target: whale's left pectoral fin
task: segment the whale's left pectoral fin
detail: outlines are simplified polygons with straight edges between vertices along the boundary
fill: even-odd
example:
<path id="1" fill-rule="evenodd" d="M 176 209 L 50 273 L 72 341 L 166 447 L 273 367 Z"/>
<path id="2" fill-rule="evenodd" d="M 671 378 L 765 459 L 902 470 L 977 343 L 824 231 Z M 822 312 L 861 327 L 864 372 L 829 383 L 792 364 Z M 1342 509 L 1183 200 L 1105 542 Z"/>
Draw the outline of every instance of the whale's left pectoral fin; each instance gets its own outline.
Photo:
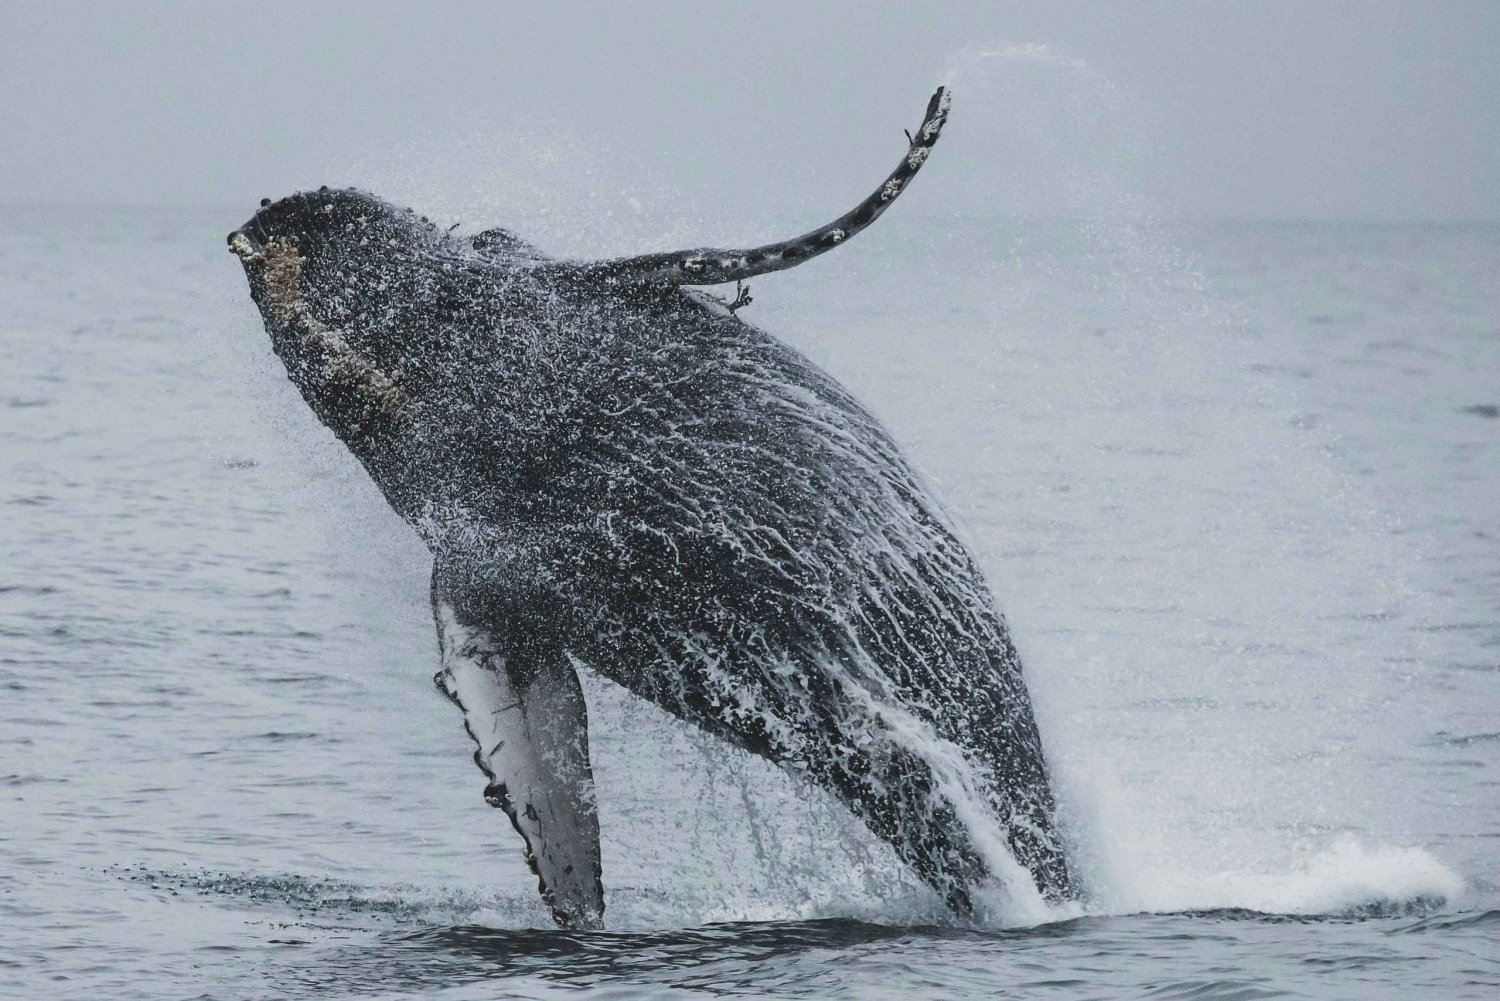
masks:
<path id="1" fill-rule="evenodd" d="M 950 94 L 945 87 L 939 87 L 930 99 L 916 135 L 907 132 L 908 146 L 897 166 L 875 190 L 852 209 L 831 222 L 795 238 L 746 249 L 699 248 L 598 261 L 587 264 L 567 263 L 555 266 L 575 278 L 596 280 L 611 284 L 653 283 L 673 285 L 710 285 L 743 280 L 762 274 L 788 269 L 835 248 L 871 225 L 904 191 L 926 161 L 947 120 L 950 106 Z"/>
<path id="2" fill-rule="evenodd" d="M 540 891 L 560 927 L 602 928 L 603 905 L 598 821 L 588 750 L 586 706 L 576 672 L 562 650 L 539 652 L 537 644 L 507 644 L 494 631 L 476 622 L 462 601 L 453 601 L 435 586 L 433 600 L 442 654 L 442 669 L 434 680 L 463 713 L 465 726 L 476 745 L 475 760 L 487 777 L 486 801 L 504 810 L 526 843 L 526 860 L 538 878 Z"/>

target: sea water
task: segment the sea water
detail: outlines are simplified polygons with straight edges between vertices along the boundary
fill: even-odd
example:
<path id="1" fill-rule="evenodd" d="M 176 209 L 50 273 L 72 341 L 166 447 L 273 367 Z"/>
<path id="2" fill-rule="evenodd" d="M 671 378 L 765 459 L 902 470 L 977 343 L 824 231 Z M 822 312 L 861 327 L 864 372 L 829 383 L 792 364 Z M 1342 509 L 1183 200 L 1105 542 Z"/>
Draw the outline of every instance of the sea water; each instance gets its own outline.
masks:
<path id="1" fill-rule="evenodd" d="M 1079 909 L 1001 914 L 987 927 L 955 926 L 932 895 L 835 803 L 767 765 L 692 732 L 593 676 L 586 677 L 604 841 L 607 933 L 553 932 L 508 823 L 485 805 L 460 719 L 429 681 L 436 658 L 422 548 L 285 383 L 222 238 L 235 212 L 5 208 L 0 222 L 0 996 L 541 998 L 584 985 L 635 997 L 687 992 L 788 996 L 1489 997 L 1500 977 L 1500 290 L 1500 226 L 1323 223 L 1215 223 L 902 217 L 903 240 L 873 236 L 783 277 L 760 279 L 745 318 L 778 333 L 830 370 L 882 417 L 931 481 L 986 570 L 1019 645 L 1087 898 Z"/>
<path id="2" fill-rule="evenodd" d="M 1161 221 L 1130 189 L 1114 117 L 1075 128 L 1093 144 L 1022 143 L 1012 152 L 1062 165 L 1042 219 L 986 191 L 924 216 L 904 206 L 836 255 L 757 282 L 744 316 L 805 351 L 870 405 L 928 477 L 986 571 L 1021 651 L 1086 901 L 1054 912 L 1000 902 L 985 927 L 955 926 L 934 896 L 835 802 L 586 675 L 604 842 L 607 933 L 553 932 L 508 822 L 485 805 L 460 719 L 429 681 L 436 661 L 424 550 L 284 380 L 222 236 L 250 210 L 0 209 L 0 996 L 541 998 L 586 985 L 633 997 L 687 992 L 789 996 L 1486 997 L 1500 980 L 1500 257 L 1500 226 Z M 1055 68 L 1107 109 L 1104 86 L 1044 50 L 1002 56 Z M 1022 73 L 1033 113 L 1055 82 Z"/>

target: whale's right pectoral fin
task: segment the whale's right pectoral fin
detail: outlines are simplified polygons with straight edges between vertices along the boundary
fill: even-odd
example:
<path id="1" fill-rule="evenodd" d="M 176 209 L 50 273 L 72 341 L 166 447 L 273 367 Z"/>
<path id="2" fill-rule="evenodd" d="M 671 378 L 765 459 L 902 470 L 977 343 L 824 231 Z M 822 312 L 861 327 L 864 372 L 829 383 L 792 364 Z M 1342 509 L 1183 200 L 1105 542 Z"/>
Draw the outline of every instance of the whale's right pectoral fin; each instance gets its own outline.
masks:
<path id="1" fill-rule="evenodd" d="M 443 664 L 434 681 L 462 711 L 466 728 L 476 744 L 475 760 L 488 779 L 485 801 L 504 810 L 525 841 L 527 862 L 538 877 L 540 891 L 560 927 L 602 928 L 603 903 L 598 819 L 588 752 L 586 707 L 575 670 L 562 651 L 504 642 L 490 629 L 480 625 L 463 601 L 443 593 L 435 582 L 433 597 Z"/>

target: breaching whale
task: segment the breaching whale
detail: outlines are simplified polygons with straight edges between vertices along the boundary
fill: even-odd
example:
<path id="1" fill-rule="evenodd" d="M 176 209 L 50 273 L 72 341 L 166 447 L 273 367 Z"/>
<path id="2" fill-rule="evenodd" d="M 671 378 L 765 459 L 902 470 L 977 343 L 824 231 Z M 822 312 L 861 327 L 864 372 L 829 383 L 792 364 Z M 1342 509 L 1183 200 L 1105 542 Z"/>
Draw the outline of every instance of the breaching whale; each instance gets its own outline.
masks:
<path id="1" fill-rule="evenodd" d="M 589 262 L 553 259 L 503 228 L 462 239 L 362 191 L 321 189 L 270 201 L 229 237 L 280 361 L 313 412 L 359 459 L 391 505 L 419 534 L 433 554 L 432 601 L 442 661 L 435 682 L 461 710 L 490 803 L 507 812 L 556 922 L 565 927 L 600 927 L 604 908 L 597 815 L 578 665 L 585 665 L 680 718 L 832 791 L 960 914 L 971 913 L 975 886 L 996 875 L 994 852 L 977 830 L 976 809 L 1049 899 L 1075 895 L 1020 661 L 981 573 L 888 433 L 844 388 L 797 352 L 736 315 L 747 294 L 727 304 L 694 288 L 786 269 L 841 244 L 880 217 L 924 164 L 947 118 L 949 96 L 939 88 L 894 172 L 850 213 L 801 237 L 748 250 L 700 249 Z"/>

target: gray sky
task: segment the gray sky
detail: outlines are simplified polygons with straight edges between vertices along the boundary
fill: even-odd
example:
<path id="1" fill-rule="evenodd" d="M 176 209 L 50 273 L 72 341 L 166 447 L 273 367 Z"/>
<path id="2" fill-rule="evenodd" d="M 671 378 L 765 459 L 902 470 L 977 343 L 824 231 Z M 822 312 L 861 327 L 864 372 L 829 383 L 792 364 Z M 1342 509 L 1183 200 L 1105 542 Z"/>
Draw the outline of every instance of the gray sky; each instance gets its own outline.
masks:
<path id="1" fill-rule="evenodd" d="M 1289 217 L 1500 218 L 1500 3 L 922 4 L 786 3 L 553 5 L 549 4 L 71 3 L 4 0 L 0 15 L 0 203 L 242 204 L 316 183 L 378 185 L 453 211 L 544 209 L 553 201 L 581 200 L 604 212 L 635 205 L 730 203 L 812 223 L 847 207 L 895 163 L 902 128 L 915 126 L 927 94 L 964 47 L 1046 44 L 1046 56 L 983 60 L 955 77 L 954 151 L 948 155 L 948 201 L 928 200 L 927 210 L 1068 212 L 1079 204 L 1055 187 L 1059 175 L 1093 174 L 1147 196 L 1168 214 Z"/>

